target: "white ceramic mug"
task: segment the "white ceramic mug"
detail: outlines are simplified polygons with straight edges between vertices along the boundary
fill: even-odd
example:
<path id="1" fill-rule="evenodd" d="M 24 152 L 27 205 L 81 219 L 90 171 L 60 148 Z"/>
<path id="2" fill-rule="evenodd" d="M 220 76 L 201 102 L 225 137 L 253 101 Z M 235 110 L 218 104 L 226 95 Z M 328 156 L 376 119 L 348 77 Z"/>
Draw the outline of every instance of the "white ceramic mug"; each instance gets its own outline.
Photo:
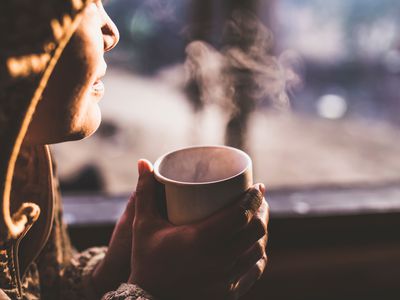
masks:
<path id="1" fill-rule="evenodd" d="M 252 162 L 250 157 L 244 152 L 235 148 L 224 146 L 199 146 L 186 148 L 165 154 L 156 161 L 154 165 L 154 171 L 156 179 L 160 182 L 165 185 L 165 192 L 168 217 L 170 222 L 176 225 L 186 224 L 195 222 L 211 215 L 225 206 L 240 198 L 253 184 L 252 167 Z"/>

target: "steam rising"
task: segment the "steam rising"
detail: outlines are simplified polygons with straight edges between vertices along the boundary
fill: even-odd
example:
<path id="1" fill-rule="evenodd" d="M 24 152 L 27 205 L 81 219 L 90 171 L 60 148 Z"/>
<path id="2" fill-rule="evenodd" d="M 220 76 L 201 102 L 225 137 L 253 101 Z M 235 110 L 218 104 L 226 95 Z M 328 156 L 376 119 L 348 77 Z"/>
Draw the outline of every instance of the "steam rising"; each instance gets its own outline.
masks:
<path id="1" fill-rule="evenodd" d="M 253 13 L 246 11 L 235 11 L 225 25 L 222 36 L 222 46 L 220 51 L 204 41 L 193 41 L 186 48 L 187 58 L 185 64 L 187 75 L 186 93 L 197 109 L 201 109 L 204 104 L 212 103 L 220 105 L 227 111 L 229 120 L 227 125 L 226 138 L 226 144 L 243 149 L 249 116 L 257 104 L 261 103 L 281 109 L 289 108 L 289 99 L 286 92 L 287 80 L 295 78 L 294 73 L 280 63 L 278 59 L 270 54 L 273 43 L 272 33 L 263 25 Z"/>
<path id="2" fill-rule="evenodd" d="M 210 162 L 204 161 L 199 161 L 196 165 L 191 182 L 200 182 L 205 181 L 204 179 L 208 177 L 206 176 L 210 173 L 209 170 Z"/>
<path id="3" fill-rule="evenodd" d="M 159 170 L 160 174 L 169 180 L 177 181 L 183 183 L 201 183 L 212 182 L 226 179 L 241 173 L 251 165 L 248 158 L 241 153 L 227 148 L 213 147 L 197 147 L 184 149 L 171 153 L 164 157 L 159 166 Z"/>

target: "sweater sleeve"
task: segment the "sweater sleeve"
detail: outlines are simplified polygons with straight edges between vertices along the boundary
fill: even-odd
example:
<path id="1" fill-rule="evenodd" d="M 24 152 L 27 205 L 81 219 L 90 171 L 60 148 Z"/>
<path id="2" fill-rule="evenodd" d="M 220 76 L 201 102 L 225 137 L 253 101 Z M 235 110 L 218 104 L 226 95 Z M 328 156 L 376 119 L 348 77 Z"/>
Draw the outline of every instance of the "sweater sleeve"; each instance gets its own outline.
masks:
<path id="1" fill-rule="evenodd" d="M 76 254 L 72 257 L 71 262 L 65 270 L 63 276 L 63 282 L 61 292 L 61 299 L 81 299 L 90 300 L 98 299 L 90 280 L 92 272 L 100 261 L 104 258 L 107 248 L 105 247 L 95 247 Z M 102 297 L 102 300 L 153 300 L 155 299 L 139 287 L 135 285 L 123 283 L 116 291 L 111 291 Z"/>
<path id="2" fill-rule="evenodd" d="M 93 247 L 82 252 L 76 253 L 71 257 L 70 261 L 65 268 L 62 275 L 60 289 L 61 299 L 88 300 L 96 299 L 96 294 L 90 280 L 91 274 L 99 262 L 104 258 L 107 248 L 105 247 Z"/>
<path id="3" fill-rule="evenodd" d="M 119 288 L 115 291 L 108 292 L 108 293 L 103 296 L 102 300 L 151 300 L 155 300 L 153 297 L 148 294 L 138 286 L 132 284 L 128 284 L 124 283 L 125 284 L 121 284 Z"/>

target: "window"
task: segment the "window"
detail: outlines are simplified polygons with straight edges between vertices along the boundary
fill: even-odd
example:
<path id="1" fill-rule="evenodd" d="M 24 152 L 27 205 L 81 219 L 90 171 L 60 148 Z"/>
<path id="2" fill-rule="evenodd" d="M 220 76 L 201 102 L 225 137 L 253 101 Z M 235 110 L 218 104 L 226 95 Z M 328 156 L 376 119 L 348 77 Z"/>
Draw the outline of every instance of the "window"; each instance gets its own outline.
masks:
<path id="1" fill-rule="evenodd" d="M 237 107 L 251 111 L 240 121 L 246 125 L 232 130 L 231 137 L 243 133 L 243 147 L 253 156 L 256 180 L 265 182 L 269 188 L 351 184 L 377 184 L 400 181 L 399 113 L 400 109 L 398 77 L 400 73 L 400 2 L 392 0 L 368 1 L 276 0 L 263 2 L 259 8 L 260 27 L 267 26 L 274 35 L 272 40 L 269 31 L 261 31 L 265 36 L 266 48 L 279 62 L 282 69 L 271 75 L 276 82 L 282 76 L 290 101 L 291 109 L 286 109 L 278 96 L 264 93 L 252 99 L 254 107 Z M 222 36 L 227 33 L 223 29 L 224 8 L 231 11 L 235 1 L 153 1 L 113 0 L 108 3 L 108 11 L 121 31 L 121 43 L 107 56 L 109 67 L 105 81 L 107 92 L 102 102 L 103 124 L 94 136 L 84 141 L 56 146 L 55 151 L 60 163 L 59 170 L 66 188 L 86 188 L 69 179 L 79 173 L 87 179 L 87 188 L 116 194 L 127 193 L 134 189 L 136 180 L 136 160 L 143 157 L 153 161 L 164 152 L 194 144 L 221 144 L 226 142 L 227 123 L 236 110 L 231 108 L 232 102 L 218 101 L 218 87 L 210 92 L 203 86 L 208 96 L 201 99 L 187 81 L 187 54 L 196 55 L 196 63 L 208 62 L 206 67 L 211 75 L 205 82 L 219 80 L 211 76 L 218 68 L 219 57 L 228 55 Z M 194 50 L 187 47 L 189 41 L 202 36 L 208 43 Z M 267 80 L 267 89 L 277 88 Z M 259 88 L 259 82 L 250 82 L 255 88 Z M 238 39 L 233 29 L 231 40 Z"/>

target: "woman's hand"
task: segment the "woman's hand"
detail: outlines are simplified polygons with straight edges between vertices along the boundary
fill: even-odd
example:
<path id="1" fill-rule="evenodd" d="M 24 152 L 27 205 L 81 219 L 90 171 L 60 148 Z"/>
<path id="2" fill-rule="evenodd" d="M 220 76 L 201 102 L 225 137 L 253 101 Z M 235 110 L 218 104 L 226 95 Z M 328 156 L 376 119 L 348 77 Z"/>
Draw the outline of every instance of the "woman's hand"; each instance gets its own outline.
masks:
<path id="1" fill-rule="evenodd" d="M 131 270 L 129 282 L 137 284 L 149 292 L 164 299 L 236 299 L 247 291 L 262 274 L 266 264 L 266 256 L 265 249 L 267 237 L 268 207 L 263 197 L 264 189 L 263 185 L 258 185 L 252 188 L 240 201 L 203 221 L 194 224 L 181 226 L 173 226 L 161 216 L 158 205 L 159 201 L 156 192 L 158 185 L 154 178 L 151 164 L 142 159 L 139 163 L 139 180 L 135 197 L 135 216 L 133 226 L 133 236 Z"/>
<path id="2" fill-rule="evenodd" d="M 120 284 L 128 281 L 130 273 L 130 262 L 132 250 L 132 226 L 135 213 L 135 204 L 134 202 L 135 198 L 132 194 L 123 213 L 116 225 L 104 259 L 101 261 L 92 274 L 91 281 L 97 295 L 100 297 L 109 291 L 117 289 Z"/>

